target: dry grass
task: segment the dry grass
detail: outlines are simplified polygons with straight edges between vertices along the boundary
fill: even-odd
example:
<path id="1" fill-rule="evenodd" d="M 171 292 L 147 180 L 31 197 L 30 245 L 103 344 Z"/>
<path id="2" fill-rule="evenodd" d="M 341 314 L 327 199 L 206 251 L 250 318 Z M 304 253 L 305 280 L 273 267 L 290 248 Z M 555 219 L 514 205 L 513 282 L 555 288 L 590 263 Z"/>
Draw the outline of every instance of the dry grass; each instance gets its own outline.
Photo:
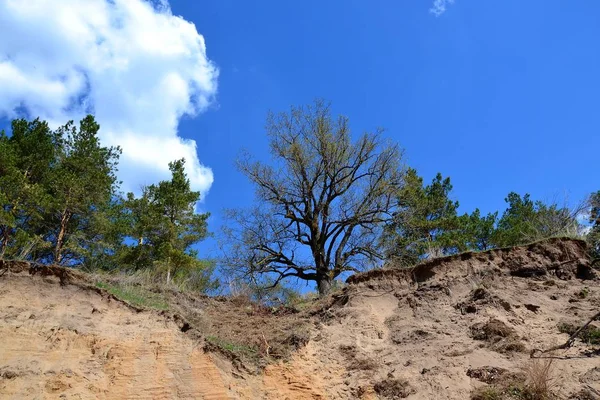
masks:
<path id="1" fill-rule="evenodd" d="M 533 359 L 521 369 L 526 376 L 525 389 L 527 394 L 527 398 L 531 400 L 549 400 L 554 398 L 553 390 L 557 385 L 557 378 L 554 374 L 554 358 L 549 358 L 547 359 Z"/>
<path id="2" fill-rule="evenodd" d="M 554 373 L 554 359 L 533 359 L 522 367 L 520 373 L 510 373 L 504 370 L 504 376 L 500 379 L 489 381 L 490 385 L 476 390 L 471 394 L 471 400 L 514 400 L 518 399 L 525 400 L 551 400 L 557 398 L 553 392 L 558 383 L 558 379 Z M 477 377 L 479 380 L 486 381 Z"/>

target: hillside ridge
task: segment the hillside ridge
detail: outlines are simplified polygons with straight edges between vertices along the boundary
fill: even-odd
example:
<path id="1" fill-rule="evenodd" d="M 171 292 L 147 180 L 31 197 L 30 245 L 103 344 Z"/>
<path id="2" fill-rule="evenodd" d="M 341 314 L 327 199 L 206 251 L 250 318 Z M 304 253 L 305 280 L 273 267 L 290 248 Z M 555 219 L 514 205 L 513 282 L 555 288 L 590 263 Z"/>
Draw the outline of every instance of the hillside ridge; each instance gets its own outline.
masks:
<path id="1" fill-rule="evenodd" d="M 429 261 L 409 270 L 376 270 L 351 277 L 343 289 L 300 310 L 266 308 L 238 298 L 217 298 L 165 291 L 161 294 L 169 306 L 167 310 L 152 310 L 129 303 L 95 285 L 92 276 L 60 267 L 44 267 L 25 263 L 0 261 L 0 392 L 3 398 L 109 398 L 302 399 L 525 399 L 529 389 L 528 370 L 552 359 L 553 397 L 568 399 L 592 399 L 600 389 L 600 326 L 596 320 L 571 346 L 533 360 L 530 355 L 534 349 L 547 349 L 565 342 L 572 331 L 600 310 L 600 281 L 588 258 L 584 241 L 556 238 L 520 247 L 462 254 Z"/>

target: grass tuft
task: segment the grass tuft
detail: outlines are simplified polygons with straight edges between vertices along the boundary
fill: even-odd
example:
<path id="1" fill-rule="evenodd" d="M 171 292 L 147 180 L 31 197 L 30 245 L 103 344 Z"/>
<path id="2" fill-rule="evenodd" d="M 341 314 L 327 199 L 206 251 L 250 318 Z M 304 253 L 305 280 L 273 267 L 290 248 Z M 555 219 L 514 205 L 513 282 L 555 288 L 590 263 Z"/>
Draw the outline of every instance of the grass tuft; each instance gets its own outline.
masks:
<path id="1" fill-rule="evenodd" d="M 222 349 L 234 354 L 239 355 L 245 356 L 250 358 L 254 358 L 258 356 L 258 350 L 252 347 L 231 342 L 220 338 L 215 336 L 208 336 L 204 339 L 208 342 Z"/>
<path id="2" fill-rule="evenodd" d="M 96 287 L 100 288 L 105 290 L 119 299 L 127 302 L 135 306 L 146 308 L 155 309 L 160 311 L 169 309 L 169 305 L 159 294 L 151 292 L 141 287 L 129 286 L 122 286 L 99 281 L 101 282 L 96 282 Z"/>
<path id="3" fill-rule="evenodd" d="M 553 375 L 554 367 L 553 365 L 554 359 L 550 358 L 551 359 L 536 359 L 532 360 L 526 365 L 522 369 L 526 376 L 526 385 L 524 390 L 526 397 L 524 398 L 531 400 L 549 400 L 555 398 L 552 392 L 557 383 L 557 378 Z"/>

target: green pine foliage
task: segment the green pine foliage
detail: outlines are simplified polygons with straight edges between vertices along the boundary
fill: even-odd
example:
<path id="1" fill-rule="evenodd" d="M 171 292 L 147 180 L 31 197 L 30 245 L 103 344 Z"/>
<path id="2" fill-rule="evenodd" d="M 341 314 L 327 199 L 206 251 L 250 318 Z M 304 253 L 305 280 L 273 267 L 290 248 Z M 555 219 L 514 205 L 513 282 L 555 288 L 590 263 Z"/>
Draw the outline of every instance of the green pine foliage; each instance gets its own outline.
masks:
<path id="1" fill-rule="evenodd" d="M 56 148 L 55 143 L 56 135 L 51 131 L 46 122 L 37 119 L 30 122 L 21 119 L 12 121 L 11 129 L 12 133 L 9 137 L 4 131 L 0 133 L 0 203 L 2 207 L 0 211 L 0 257 L 17 258 L 28 258 L 32 253 L 51 246 L 45 237 L 45 231 L 47 227 L 45 216 L 52 200 L 47 189 L 51 170 L 55 161 Z"/>
<path id="2" fill-rule="evenodd" d="M 392 260 L 392 265 L 403 267 L 411 266 L 427 258 L 449 255 L 467 251 L 483 251 L 493 248 L 521 245 L 553 236 L 577 236 L 582 229 L 577 220 L 577 213 L 569 208 L 532 200 L 529 194 L 522 195 L 512 192 L 506 197 L 507 207 L 499 219 L 497 212 L 482 215 L 480 210 L 476 209 L 470 214 L 457 215 L 459 203 L 451 199 L 452 185 L 449 178 L 444 178 L 439 172 L 429 185 L 424 185 L 423 180 L 414 169 L 408 169 L 405 176 L 404 185 L 398 192 L 397 208 L 392 223 L 388 225 L 386 232 L 382 239 L 387 249 L 388 258 Z M 599 221 L 600 195 L 596 194 L 592 198 L 591 225 L 590 240 L 597 252 L 600 235 Z"/>
<path id="3" fill-rule="evenodd" d="M 54 263 L 63 264 L 82 262 L 92 249 L 88 247 L 104 237 L 101 225 L 113 197 L 117 195 L 118 183 L 116 177 L 116 170 L 120 149 L 101 146 L 97 135 L 100 127 L 90 115 L 81 121 L 78 129 L 71 121 L 57 130 L 55 145 L 56 150 L 54 164 L 50 170 L 46 184 L 46 188 L 51 199 L 46 211 L 47 230 L 45 234 L 46 240 L 53 244 L 52 252 L 43 254 L 44 258 Z"/>
<path id="4" fill-rule="evenodd" d="M 213 262 L 199 260 L 197 252 L 191 247 L 208 236 L 207 223 L 208 213 L 195 213 L 196 204 L 200 199 L 200 193 L 192 190 L 184 169 L 185 160 L 181 159 L 168 164 L 172 174 L 171 180 L 148 186 L 144 189 L 141 197 L 137 198 L 130 192 L 123 205 L 127 221 L 127 234 L 132 244 L 122 248 L 120 254 L 122 265 L 135 270 L 153 268 L 168 283 L 174 281 L 179 284 L 211 287 L 215 285 L 210 281 L 210 273 L 214 268 Z"/>
<path id="5" fill-rule="evenodd" d="M 493 246 L 493 238 L 497 216 L 496 212 L 482 217 L 478 208 L 471 214 L 458 215 L 459 202 L 449 198 L 453 187 L 449 178 L 444 178 L 439 172 L 429 185 L 424 185 L 423 180 L 414 169 L 408 169 L 405 176 L 404 186 L 398 191 L 398 207 L 392 223 L 388 227 L 384 238 L 389 258 L 393 259 L 395 265 L 402 267 L 413 265 L 426 258 L 453 254 L 469 250 L 485 250 Z"/>
<path id="6" fill-rule="evenodd" d="M 77 125 L 71 121 L 53 131 L 45 121 L 18 119 L 12 122 L 10 134 L 0 131 L 0 258 L 25 260 L 84 268 L 88 270 L 149 270 L 169 283 L 176 283 L 179 287 L 197 290 L 207 290 L 216 287 L 212 275 L 215 265 L 212 261 L 199 259 L 193 246 L 207 236 L 207 214 L 195 213 L 195 205 L 200 199 L 200 193 L 192 191 L 184 169 L 185 160 L 178 160 L 170 163 L 172 178 L 147 187 L 139 198 L 129 193 L 125 199 L 121 197 L 116 173 L 121 150 L 117 147 L 103 147 L 98 136 L 100 126 L 90 114 Z"/>
<path id="7" fill-rule="evenodd" d="M 505 200 L 509 205 L 498 222 L 496 232 L 494 236 L 494 243 L 496 247 L 503 247 L 521 245 L 545 238 L 556 236 L 576 235 L 580 229 L 575 215 L 566 207 L 561 207 L 556 204 L 546 204 L 541 201 L 532 201 L 529 194 L 522 196 L 512 191 Z"/>
<path id="8" fill-rule="evenodd" d="M 437 174 L 430 185 L 425 185 L 415 169 L 409 168 L 406 173 L 403 186 L 398 193 L 398 207 L 392 223 L 388 228 L 388 235 L 392 240 L 387 244 L 389 256 L 393 257 L 399 265 L 413 265 L 428 254 L 446 254 L 461 245 L 455 241 L 456 237 L 450 233 L 456 229 L 458 202 L 452 201 L 449 197 L 452 187 L 449 178 L 443 178 L 441 174 Z"/>

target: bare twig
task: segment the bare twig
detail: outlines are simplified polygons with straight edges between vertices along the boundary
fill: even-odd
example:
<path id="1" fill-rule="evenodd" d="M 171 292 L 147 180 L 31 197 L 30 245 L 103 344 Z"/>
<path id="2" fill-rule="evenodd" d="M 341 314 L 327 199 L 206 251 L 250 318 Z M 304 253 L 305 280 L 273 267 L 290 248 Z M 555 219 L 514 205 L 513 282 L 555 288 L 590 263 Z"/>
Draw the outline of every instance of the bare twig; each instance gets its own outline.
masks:
<path id="1" fill-rule="evenodd" d="M 271 346 L 268 343 L 264 334 L 262 334 L 262 336 L 265 346 L 265 352 L 268 357 L 269 355 L 270 350 Z"/>
<path id="2" fill-rule="evenodd" d="M 570 336 L 566 342 L 560 345 L 544 350 L 535 349 L 531 351 L 530 357 L 535 359 L 535 355 L 539 353 L 542 354 L 558 350 L 566 349 L 571 347 L 576 339 L 582 331 L 594 321 L 597 319 L 600 319 L 600 311 L 594 315 L 582 326 L 578 329 Z"/>

